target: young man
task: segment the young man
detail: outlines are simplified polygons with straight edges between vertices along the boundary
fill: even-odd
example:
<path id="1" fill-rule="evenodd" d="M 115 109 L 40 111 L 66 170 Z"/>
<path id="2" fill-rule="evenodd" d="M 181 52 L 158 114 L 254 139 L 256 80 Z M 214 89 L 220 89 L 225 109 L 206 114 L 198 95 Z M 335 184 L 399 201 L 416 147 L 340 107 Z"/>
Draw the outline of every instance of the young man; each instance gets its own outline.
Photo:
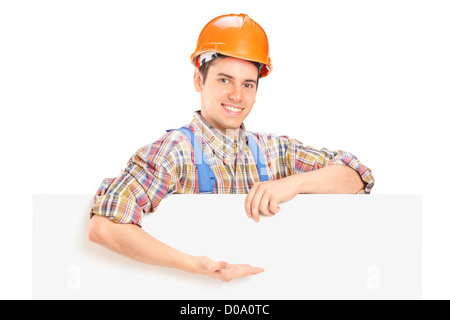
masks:
<path id="1" fill-rule="evenodd" d="M 200 35 L 197 48 L 190 60 L 196 67 L 194 75 L 194 85 L 201 98 L 201 110 L 195 112 L 192 122 L 186 126 L 188 130 L 171 130 L 157 141 L 138 150 L 129 161 L 127 168 L 116 179 L 105 179 L 96 195 L 89 227 L 89 239 L 120 254 L 145 263 L 175 268 L 227 281 L 239 277 L 261 273 L 263 269 L 249 265 L 229 264 L 224 261 L 215 262 L 205 256 L 195 257 L 181 252 L 160 242 L 140 228 L 143 215 L 155 211 L 163 198 L 173 193 L 197 193 L 202 192 L 225 193 L 248 193 L 245 205 L 247 216 L 259 222 L 259 214 L 272 215 L 279 213 L 279 203 L 291 199 L 300 193 L 369 193 L 374 183 L 371 171 L 360 163 L 356 157 L 344 151 L 332 152 L 325 149 L 315 150 L 290 137 L 247 132 L 243 122 L 254 106 L 259 79 L 268 75 L 272 68 L 268 50 L 268 42 L 264 30 L 248 16 L 242 14 L 217 17 L 207 24 Z"/>

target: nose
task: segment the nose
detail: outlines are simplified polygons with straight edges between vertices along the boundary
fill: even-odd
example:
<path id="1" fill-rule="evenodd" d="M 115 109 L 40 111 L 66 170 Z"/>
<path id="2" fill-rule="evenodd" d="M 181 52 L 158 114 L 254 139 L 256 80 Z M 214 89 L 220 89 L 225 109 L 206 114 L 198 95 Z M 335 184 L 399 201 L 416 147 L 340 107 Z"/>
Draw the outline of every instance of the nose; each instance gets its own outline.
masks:
<path id="1" fill-rule="evenodd" d="M 234 85 L 234 86 L 231 87 L 229 94 L 229 99 L 235 102 L 240 102 L 242 99 L 242 88 L 239 86 Z"/>

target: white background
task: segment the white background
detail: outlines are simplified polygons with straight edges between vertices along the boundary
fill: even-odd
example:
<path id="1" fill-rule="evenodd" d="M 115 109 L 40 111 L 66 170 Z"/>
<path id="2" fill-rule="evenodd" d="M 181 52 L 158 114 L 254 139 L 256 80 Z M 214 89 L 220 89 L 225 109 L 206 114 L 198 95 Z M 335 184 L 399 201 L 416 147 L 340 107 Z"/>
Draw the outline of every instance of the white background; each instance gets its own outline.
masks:
<path id="1" fill-rule="evenodd" d="M 376 182 L 373 194 L 422 194 L 424 198 L 423 241 L 423 295 L 425 299 L 450 299 L 449 212 L 447 201 L 449 173 L 447 168 L 450 94 L 450 4 L 446 1 L 239 1 L 203 2 L 176 1 L 0 1 L 0 85 L 2 168 L 1 191 L 0 258 L 0 298 L 31 298 L 31 244 L 32 194 L 94 194 L 103 177 L 116 177 L 134 151 L 160 137 L 165 130 L 186 124 L 191 120 L 193 111 L 199 108 L 199 97 L 192 85 L 193 68 L 189 61 L 201 29 L 211 18 L 228 13 L 246 13 L 264 27 L 269 39 L 274 71 L 261 81 L 255 106 L 245 123 L 249 130 L 289 135 L 311 146 L 333 150 L 342 149 L 353 153 L 374 171 Z M 61 227 L 55 215 L 55 228 Z"/>

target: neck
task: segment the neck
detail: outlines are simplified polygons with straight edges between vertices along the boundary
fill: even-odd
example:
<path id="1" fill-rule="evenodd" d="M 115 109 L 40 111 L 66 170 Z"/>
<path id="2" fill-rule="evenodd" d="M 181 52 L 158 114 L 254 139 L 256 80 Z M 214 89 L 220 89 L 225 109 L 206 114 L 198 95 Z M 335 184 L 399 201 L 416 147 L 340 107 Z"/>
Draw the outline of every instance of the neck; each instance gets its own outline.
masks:
<path id="1" fill-rule="evenodd" d="M 240 140 L 239 139 L 239 134 L 241 129 L 240 128 L 236 129 L 226 129 L 224 133 L 222 130 L 219 131 L 223 132 L 221 133 L 236 141 Z"/>

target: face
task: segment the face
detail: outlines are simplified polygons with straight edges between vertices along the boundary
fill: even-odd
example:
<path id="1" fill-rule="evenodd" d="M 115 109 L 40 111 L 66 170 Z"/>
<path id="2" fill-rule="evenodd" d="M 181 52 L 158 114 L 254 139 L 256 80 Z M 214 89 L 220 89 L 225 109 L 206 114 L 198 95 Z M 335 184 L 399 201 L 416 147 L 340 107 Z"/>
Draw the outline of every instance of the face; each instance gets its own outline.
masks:
<path id="1" fill-rule="evenodd" d="M 195 90 L 201 93 L 201 115 L 215 128 L 226 134 L 227 129 L 238 129 L 250 112 L 256 100 L 256 88 L 257 84 L 258 70 L 256 66 L 250 62 L 240 59 L 226 57 L 213 60 L 207 72 L 205 84 L 197 68 L 194 77 Z"/>

